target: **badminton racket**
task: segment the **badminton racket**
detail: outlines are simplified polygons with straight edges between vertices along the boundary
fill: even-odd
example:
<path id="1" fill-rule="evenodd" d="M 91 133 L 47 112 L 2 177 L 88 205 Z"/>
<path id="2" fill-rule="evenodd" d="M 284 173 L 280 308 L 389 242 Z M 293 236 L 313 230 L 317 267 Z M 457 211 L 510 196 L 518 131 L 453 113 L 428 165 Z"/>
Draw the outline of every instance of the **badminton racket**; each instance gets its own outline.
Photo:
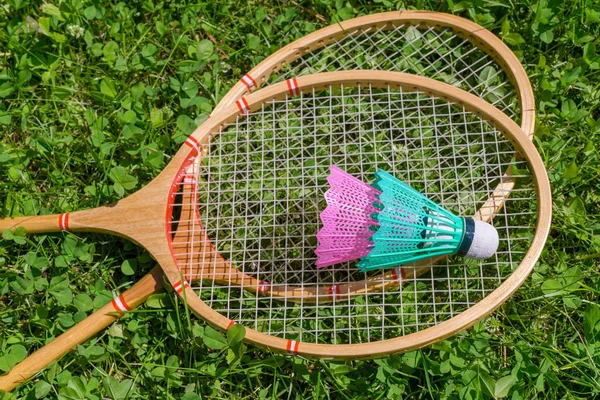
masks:
<path id="1" fill-rule="evenodd" d="M 543 247 L 550 225 L 551 199 L 546 170 L 531 141 L 509 117 L 479 98 L 450 85 L 417 76 L 381 71 L 344 71 L 293 78 L 253 93 L 222 110 L 195 131 L 159 176 L 140 191 L 112 206 L 62 215 L 11 219 L 9 227 L 24 226 L 28 232 L 54 231 L 60 229 L 110 233 L 131 239 L 148 250 L 190 309 L 224 331 L 236 322 L 246 326 L 246 341 L 273 349 L 313 357 L 346 358 L 372 357 L 419 348 L 467 328 L 502 304 L 528 276 Z M 466 263 L 449 258 L 432 267 L 434 262 L 373 274 L 360 273 L 350 262 L 322 272 L 314 269 L 314 249 L 328 168 L 332 163 L 363 179 L 376 168 L 386 169 L 454 213 L 493 221 L 500 234 L 500 248 L 494 260 Z M 189 196 L 179 195 L 181 183 L 191 168 L 195 170 L 196 190 Z M 509 198 L 505 183 L 522 174 L 528 178 Z M 198 210 L 200 215 L 186 216 L 185 210 Z M 191 286 L 183 277 L 193 277 L 197 283 Z M 199 156 L 200 168 L 192 168 Z"/>

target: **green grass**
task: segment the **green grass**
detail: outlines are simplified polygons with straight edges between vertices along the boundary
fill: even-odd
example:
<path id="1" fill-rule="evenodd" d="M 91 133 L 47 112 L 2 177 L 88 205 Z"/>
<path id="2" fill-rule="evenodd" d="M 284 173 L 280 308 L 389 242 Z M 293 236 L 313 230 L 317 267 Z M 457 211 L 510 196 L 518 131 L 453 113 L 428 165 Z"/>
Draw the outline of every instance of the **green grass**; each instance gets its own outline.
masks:
<path id="1" fill-rule="evenodd" d="M 296 4 L 229 2 L 170 2 L 135 1 L 117 4 L 95 1 L 40 2 L 13 0 L 0 7 L 0 216 L 52 213 L 88 208 L 118 200 L 149 182 L 166 164 L 187 133 L 206 118 L 219 99 L 248 70 L 283 45 L 337 19 L 406 7 L 452 12 L 486 26 L 504 39 L 522 60 L 534 87 L 539 117 L 535 141 L 549 172 L 554 198 L 554 220 L 548 244 L 532 276 L 505 306 L 469 331 L 424 350 L 378 360 L 347 362 L 309 361 L 237 345 L 229 348 L 224 337 L 194 318 L 188 325 L 183 307 L 170 295 L 160 295 L 72 352 L 6 398 L 288 398 L 448 398 L 593 398 L 600 394 L 600 321 L 598 268 L 600 257 L 600 192 L 598 98 L 600 5 L 593 2 L 527 1 L 517 5 L 506 1 L 438 2 L 363 2 L 321 1 Z M 26 237 L 4 233 L 0 249 L 0 371 L 7 371 L 29 351 L 38 348 L 111 299 L 111 291 L 124 289 L 150 269 L 153 262 L 145 252 L 129 242 L 106 236 L 59 234 Z"/>

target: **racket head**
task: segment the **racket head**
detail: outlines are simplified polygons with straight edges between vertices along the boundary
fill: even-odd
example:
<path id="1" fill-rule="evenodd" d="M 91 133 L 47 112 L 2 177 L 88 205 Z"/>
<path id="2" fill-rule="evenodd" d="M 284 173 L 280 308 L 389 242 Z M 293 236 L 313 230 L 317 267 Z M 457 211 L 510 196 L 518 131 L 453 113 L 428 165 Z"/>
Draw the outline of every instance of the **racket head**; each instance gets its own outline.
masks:
<path id="1" fill-rule="evenodd" d="M 240 98 L 256 90 L 264 85 L 307 74 L 345 70 L 379 70 L 405 72 L 446 82 L 481 97 L 498 108 L 521 125 L 522 130 L 529 136 L 533 136 L 535 121 L 535 102 L 532 88 L 525 70 L 515 55 L 496 35 L 474 22 L 451 14 L 426 11 L 403 10 L 373 14 L 348 20 L 323 28 L 289 44 L 271 55 L 241 78 L 223 98 L 213 111 L 216 113 L 233 104 Z"/>
<path id="2" fill-rule="evenodd" d="M 224 216 L 222 207 L 235 207 L 235 191 L 214 186 L 241 183 L 247 196 L 250 190 L 243 172 L 251 168 L 261 171 L 262 165 L 253 166 L 243 158 L 267 150 L 260 145 L 269 141 L 277 128 L 265 133 L 266 125 L 276 126 L 281 120 L 278 116 L 326 109 L 327 91 L 333 87 L 343 92 L 348 89 L 349 97 L 337 96 L 335 109 L 349 110 L 358 105 L 351 98 L 380 99 L 386 93 L 407 108 L 393 111 L 395 120 L 414 119 L 418 128 L 421 109 L 430 108 L 441 123 L 444 115 L 436 106 L 426 106 L 427 99 L 464 110 L 455 114 L 448 111 L 446 117 L 460 119 L 467 136 L 473 140 L 478 134 L 482 140 L 472 143 L 442 136 L 443 124 L 428 127 L 429 135 L 428 143 L 445 143 L 438 158 L 420 157 L 421 168 L 407 165 L 406 170 L 414 172 L 413 178 L 399 177 L 412 184 L 426 184 L 423 191 L 447 206 L 462 207 L 456 200 L 478 194 L 470 203 L 471 212 L 487 221 L 506 208 L 508 193 L 514 187 L 516 175 L 528 176 L 532 183 L 514 197 L 517 208 L 502 212 L 500 218 L 506 220 L 502 228 L 506 232 L 504 252 L 490 266 L 499 276 L 478 276 L 477 271 L 488 267 L 484 263 L 459 266 L 455 262 L 445 265 L 447 285 L 440 288 L 418 289 L 422 284 L 441 285 L 435 275 L 440 269 L 430 267 L 440 260 L 430 260 L 427 264 L 360 276 L 349 266 L 336 268 L 325 278 L 310 265 L 294 270 L 275 271 L 267 291 L 232 285 L 224 286 L 212 279 L 202 280 L 199 286 L 180 291 L 190 309 L 214 325 L 225 330 L 237 321 L 246 325 L 246 339 L 254 344 L 306 356 L 336 358 L 372 357 L 415 349 L 452 335 L 486 316 L 506 300 L 528 276 L 540 254 L 549 230 L 551 211 L 550 188 L 542 160 L 529 139 L 516 124 L 500 111 L 475 96 L 454 87 L 425 78 L 394 72 L 370 71 L 347 71 L 306 76 L 269 86 L 225 109 L 195 131 L 167 168 L 171 172 L 181 170 L 185 164 L 199 157 L 204 161 L 217 159 L 216 165 L 204 165 L 204 169 L 216 168 L 214 183 L 199 172 L 199 184 L 208 187 L 199 190 L 201 216 L 204 222 L 201 232 L 232 269 L 262 282 L 266 271 L 249 267 L 253 246 L 261 247 L 244 236 L 253 227 L 243 223 L 260 217 L 248 211 L 239 218 Z M 391 295 L 406 300 L 402 287 L 408 284 L 414 293 L 429 293 L 429 300 L 412 300 L 412 308 L 424 306 L 426 322 L 409 326 L 398 320 L 366 338 L 352 334 L 354 330 L 371 329 L 369 310 L 386 307 Z M 433 179 L 427 184 L 427 171 L 437 169 L 426 166 L 431 159 L 445 163 L 442 167 L 475 170 L 482 174 L 460 189 L 484 185 L 486 190 L 466 193 L 455 190 L 444 200 L 444 179 Z M 184 272 L 177 268 L 176 255 L 142 242 L 158 260 L 173 286 L 180 285 Z M 320 323 L 315 312 L 341 313 L 328 321 L 334 325 L 346 317 L 348 327 L 336 327 L 327 335 L 328 325 L 311 331 L 301 325 L 312 317 Z M 525 232 L 513 227 L 521 217 L 535 219 L 535 235 L 527 240 L 528 248 L 521 253 L 509 246 L 516 246 Z M 490 157 L 498 159 L 490 171 L 484 168 L 489 161 L 484 151 L 463 157 L 451 153 L 462 149 L 487 147 L 495 148 Z M 347 141 L 329 149 L 333 152 L 354 146 L 355 155 L 366 154 L 369 143 Z M 463 278 L 452 276 L 451 271 L 465 273 L 466 300 L 454 301 L 461 291 L 451 287 Z M 215 237 L 215 232 L 223 232 L 222 227 L 211 230 L 210 223 L 226 219 L 232 234 L 226 238 Z M 310 259 L 304 253 L 295 259 L 266 260 L 272 264 L 310 264 Z M 290 171 L 297 159 L 283 157 L 280 169 L 275 168 L 275 173 Z M 292 146 L 305 138 L 296 124 L 291 129 L 298 137 L 283 136 Z M 400 131 L 421 137 L 422 132 L 396 126 L 392 129 L 396 140 Z M 365 163 L 355 162 L 349 165 L 364 179 L 369 171 L 359 168 Z M 322 180 L 319 189 L 326 190 L 326 171 L 309 184 Z M 225 192 L 226 201 L 210 199 L 211 192 Z M 235 244 L 235 222 L 240 223 L 242 240 Z M 312 107 L 290 108 L 296 97 Z M 348 138 L 348 132 L 352 133 L 352 122 L 346 121 L 341 136 Z M 369 303 L 356 319 L 352 307 L 365 307 L 364 298 Z M 326 157 L 322 165 L 324 172 L 332 163 L 343 165 Z M 303 243 L 304 235 L 296 245 L 306 251 L 312 244 Z M 483 165 L 470 165 L 474 157 L 484 157 Z M 165 224 L 167 232 L 172 222 L 167 206 Z M 499 264 L 509 268 L 509 276 L 501 276 Z M 321 196 L 318 189 L 308 195 L 313 202 Z M 316 207 L 299 218 L 307 218 L 321 210 Z M 367 326 L 351 326 L 360 318 L 366 319 Z M 235 261 L 228 258 L 235 252 L 245 255 Z M 526 202 L 530 202 L 534 210 L 522 211 Z M 440 303 L 436 299 L 444 290 L 448 293 Z M 385 321 L 391 316 L 382 311 L 379 316 Z M 430 271 L 430 278 L 418 278 L 425 271 Z M 317 217 L 308 223 L 317 230 Z M 270 108 L 280 110 L 269 119 Z M 261 203 L 255 199 L 243 205 L 247 211 L 250 203 Z M 409 108 L 410 102 L 422 104 L 415 109 Z M 404 310 L 409 304 L 393 303 Z M 317 175 L 318 169 L 311 166 L 308 170 Z M 390 171 L 401 172 L 396 163 Z M 412 313 L 401 311 L 394 318 Z M 398 285 L 399 274 L 406 284 Z M 437 313 L 436 307 L 451 310 Z M 235 146 L 242 146 L 245 151 L 236 151 Z M 488 279 L 496 282 L 486 287 Z M 522 158 L 513 157 L 516 150 Z M 299 323 L 294 325 L 294 314 Z M 255 141 L 249 138 L 253 131 Z"/>

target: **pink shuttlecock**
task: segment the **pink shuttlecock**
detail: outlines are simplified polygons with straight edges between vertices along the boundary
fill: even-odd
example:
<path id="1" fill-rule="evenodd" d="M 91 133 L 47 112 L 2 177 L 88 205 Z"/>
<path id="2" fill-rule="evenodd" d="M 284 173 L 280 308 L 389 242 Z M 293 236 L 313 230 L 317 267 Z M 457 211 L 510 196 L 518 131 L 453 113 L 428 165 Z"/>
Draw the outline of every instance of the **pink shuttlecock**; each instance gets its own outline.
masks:
<path id="1" fill-rule="evenodd" d="M 357 259 L 367 255 L 370 251 L 373 245 L 371 238 L 376 231 L 379 224 L 375 216 L 380 210 L 379 191 L 335 166 L 330 166 L 331 173 L 327 178 L 330 187 L 325 194 L 327 206 L 320 216 L 323 226 L 317 234 L 319 245 L 315 252 L 318 258 L 316 263 L 317 269 L 342 262 Z"/>

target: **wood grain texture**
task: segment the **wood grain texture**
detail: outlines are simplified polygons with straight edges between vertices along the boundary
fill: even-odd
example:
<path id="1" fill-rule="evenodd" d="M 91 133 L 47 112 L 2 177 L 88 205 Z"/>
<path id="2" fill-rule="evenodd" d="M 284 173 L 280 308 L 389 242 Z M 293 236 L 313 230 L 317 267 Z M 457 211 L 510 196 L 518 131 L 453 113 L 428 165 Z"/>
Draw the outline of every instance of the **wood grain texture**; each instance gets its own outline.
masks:
<path id="1" fill-rule="evenodd" d="M 58 213 L 53 215 L 48 215 L 28 217 L 22 217 L 8 218 L 0 220 L 0 232 L 8 229 L 13 230 L 19 227 L 24 227 L 28 234 L 31 234 L 57 232 L 61 230 L 59 223 L 59 217 Z"/>

